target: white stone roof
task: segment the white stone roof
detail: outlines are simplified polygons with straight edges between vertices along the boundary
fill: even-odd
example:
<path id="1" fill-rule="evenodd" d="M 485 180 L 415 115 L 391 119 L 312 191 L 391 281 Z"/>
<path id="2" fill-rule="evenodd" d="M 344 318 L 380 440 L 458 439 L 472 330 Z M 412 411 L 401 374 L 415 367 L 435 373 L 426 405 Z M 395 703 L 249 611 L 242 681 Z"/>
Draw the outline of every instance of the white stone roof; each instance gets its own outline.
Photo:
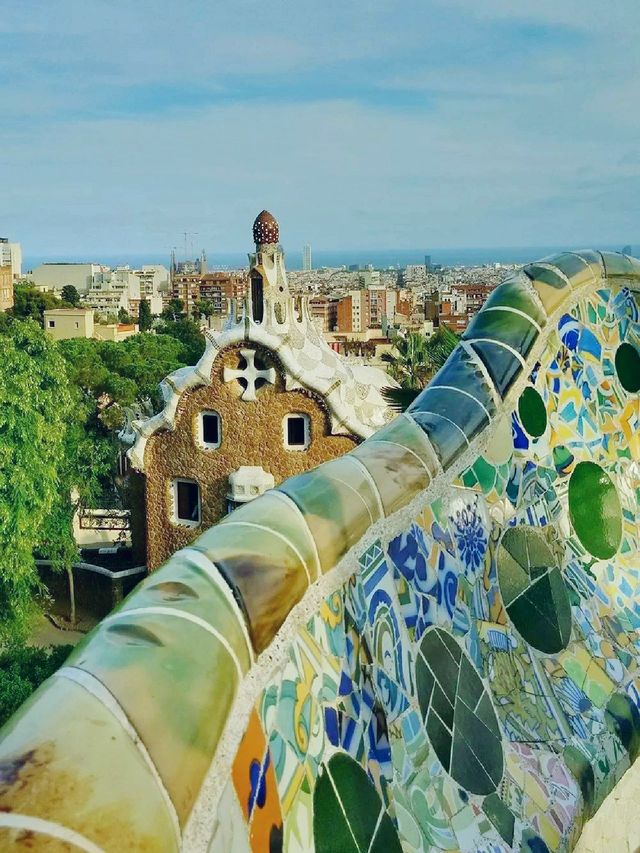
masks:
<path id="1" fill-rule="evenodd" d="M 322 397 L 330 414 L 332 434 L 350 434 L 365 439 L 395 417 L 383 398 L 380 389 L 385 386 L 397 387 L 397 383 L 378 368 L 359 365 L 355 370 L 329 347 L 317 330 L 309 315 L 307 301 L 302 301 L 297 311 L 294 298 L 288 297 L 286 304 L 286 317 L 279 323 L 271 300 L 265 298 L 263 322 L 255 323 L 244 305 L 239 316 L 234 307 L 224 330 L 218 333 L 207 331 L 205 351 L 196 366 L 177 369 L 159 384 L 165 404 L 161 412 L 149 418 L 132 421 L 120 436 L 123 441 L 132 445 L 128 453 L 132 466 L 144 471 L 144 455 L 147 441 L 156 431 L 174 429 L 179 400 L 186 391 L 210 384 L 213 364 L 222 351 L 236 344 L 258 345 L 272 351 L 284 367 L 286 390 L 305 389 Z"/>

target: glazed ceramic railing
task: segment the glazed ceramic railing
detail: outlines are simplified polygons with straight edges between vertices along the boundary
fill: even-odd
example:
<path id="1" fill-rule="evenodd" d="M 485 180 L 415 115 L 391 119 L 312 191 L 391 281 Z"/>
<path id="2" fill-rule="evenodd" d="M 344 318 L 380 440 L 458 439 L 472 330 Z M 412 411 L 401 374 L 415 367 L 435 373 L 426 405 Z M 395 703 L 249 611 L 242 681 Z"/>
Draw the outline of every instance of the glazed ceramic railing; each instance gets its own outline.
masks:
<path id="1" fill-rule="evenodd" d="M 410 409 L 347 455 L 287 481 L 224 519 L 154 573 L 75 650 L 65 666 L 27 702 L 1 732 L 0 845 L 61 850 L 297 850 L 384 851 L 405 849 L 566 850 L 639 750 L 638 538 L 640 330 L 633 290 L 640 285 L 640 262 L 621 255 L 584 252 L 557 256 L 526 268 L 497 287 L 451 357 Z"/>

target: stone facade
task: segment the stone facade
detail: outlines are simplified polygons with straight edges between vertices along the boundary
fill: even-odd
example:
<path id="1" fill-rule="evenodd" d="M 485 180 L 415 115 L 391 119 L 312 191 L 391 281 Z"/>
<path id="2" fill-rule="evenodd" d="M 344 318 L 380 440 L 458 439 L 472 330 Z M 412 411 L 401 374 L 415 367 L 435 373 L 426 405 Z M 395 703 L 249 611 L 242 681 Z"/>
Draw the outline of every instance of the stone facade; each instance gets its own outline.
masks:
<path id="1" fill-rule="evenodd" d="M 145 502 L 147 567 L 151 570 L 163 563 L 173 552 L 186 545 L 227 513 L 227 496 L 229 488 L 229 475 L 245 464 L 259 466 L 273 475 L 276 486 L 288 477 L 308 470 L 353 448 L 361 440 L 354 436 L 331 434 L 331 423 L 326 405 L 321 396 L 305 390 L 286 391 L 283 367 L 271 351 L 257 346 L 256 357 L 267 368 L 274 368 L 276 372 L 275 384 L 267 383 L 257 390 L 255 401 L 240 401 L 243 390 L 238 380 L 224 383 L 224 371 L 237 369 L 242 358 L 240 351 L 245 345 L 236 345 L 222 352 L 213 363 L 210 384 L 184 393 L 178 406 L 174 429 L 159 431 L 150 436 L 145 448 L 144 465 L 146 476 Z M 197 527 L 188 527 L 173 521 L 172 481 L 178 477 L 199 483 L 201 496 L 201 521 Z M 289 413 L 307 414 L 310 424 L 310 442 L 307 450 L 286 449 L 283 439 L 283 418 Z M 200 445 L 198 437 L 198 417 L 203 410 L 219 413 L 221 425 L 221 443 L 218 449 L 206 449 Z"/>

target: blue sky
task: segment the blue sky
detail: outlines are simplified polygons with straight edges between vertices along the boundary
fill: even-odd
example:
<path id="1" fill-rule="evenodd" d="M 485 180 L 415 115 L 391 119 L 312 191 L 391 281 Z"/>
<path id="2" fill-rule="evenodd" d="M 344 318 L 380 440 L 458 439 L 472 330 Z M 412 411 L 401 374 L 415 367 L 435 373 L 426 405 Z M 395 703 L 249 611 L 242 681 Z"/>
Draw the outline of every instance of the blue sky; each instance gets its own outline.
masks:
<path id="1" fill-rule="evenodd" d="M 197 233 L 194 242 L 214 252 L 248 249 L 253 216 L 265 206 L 279 218 L 283 245 L 293 251 L 309 240 L 316 249 L 639 243 L 640 239 L 640 9 L 637 0 L 290 0 L 198 0 L 3 0 L 0 26 L 0 233 L 21 241 L 26 254 L 86 255 L 169 250 L 185 231 Z"/>

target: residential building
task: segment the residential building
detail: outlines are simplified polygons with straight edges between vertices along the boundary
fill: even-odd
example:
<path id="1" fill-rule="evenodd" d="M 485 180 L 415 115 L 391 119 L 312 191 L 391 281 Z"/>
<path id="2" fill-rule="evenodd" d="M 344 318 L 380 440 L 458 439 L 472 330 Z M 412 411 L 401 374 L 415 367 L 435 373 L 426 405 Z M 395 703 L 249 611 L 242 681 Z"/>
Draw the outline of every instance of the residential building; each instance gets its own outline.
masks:
<path id="1" fill-rule="evenodd" d="M 302 260 L 303 262 L 302 267 L 304 271 L 312 271 L 312 258 L 311 247 L 308 243 L 303 246 Z"/>
<path id="2" fill-rule="evenodd" d="M 12 307 L 14 303 L 13 292 L 13 278 L 12 267 L 9 265 L 0 265 L 0 312 L 5 311 Z"/>
<path id="3" fill-rule="evenodd" d="M 88 293 L 94 282 L 95 276 L 108 272 L 109 268 L 100 264 L 90 263 L 72 263 L 63 262 L 59 263 L 44 263 L 35 268 L 30 275 L 31 280 L 36 288 L 45 291 L 53 291 L 58 293 L 67 285 L 74 286 L 80 295 Z"/>
<path id="4" fill-rule="evenodd" d="M 44 330 L 55 340 L 64 340 L 74 338 L 90 338 L 94 336 L 94 311 L 89 308 L 74 307 L 48 310 L 44 311 Z"/>
<path id="5" fill-rule="evenodd" d="M 84 304 L 102 313 L 117 313 L 121 308 L 134 317 L 138 315 L 140 300 L 147 299 L 152 314 L 160 314 L 162 310 L 162 302 L 161 287 L 168 282 L 168 270 L 160 265 L 151 265 L 135 270 L 126 265 L 111 270 L 107 269 L 94 275 L 92 285 L 83 299 Z"/>
<path id="6" fill-rule="evenodd" d="M 197 294 L 199 300 L 211 302 L 214 308 L 214 316 L 226 316 L 230 309 L 232 300 L 242 300 L 247 293 L 248 281 L 246 274 L 217 271 L 203 274 L 200 279 L 198 287 Z"/>
<path id="7" fill-rule="evenodd" d="M 359 273 L 359 282 L 362 287 L 367 288 L 374 286 L 379 286 L 381 282 L 380 271 L 369 268 L 364 270 Z"/>
<path id="8" fill-rule="evenodd" d="M 93 308 L 76 307 L 74 308 L 51 309 L 44 312 L 44 326 L 46 333 L 55 340 L 63 340 L 75 338 L 95 338 L 100 340 L 121 341 L 137 333 L 139 326 L 132 324 L 100 324 L 95 322 Z"/>
<path id="9" fill-rule="evenodd" d="M 319 331 L 325 333 L 332 332 L 337 328 L 338 322 L 338 308 L 339 300 L 334 297 L 320 295 L 309 298 L 309 309 L 312 319 Z"/>
<path id="10" fill-rule="evenodd" d="M 337 311 L 337 327 L 339 332 L 360 332 L 370 328 L 382 328 L 383 319 L 393 323 L 398 303 L 398 290 L 389 290 L 382 286 L 371 285 L 367 289 L 350 291 L 348 295 L 339 300 Z"/>
<path id="11" fill-rule="evenodd" d="M 144 530 L 144 541 L 137 543 L 150 570 L 156 567 L 237 505 L 247 502 L 292 475 L 302 473 L 349 450 L 394 417 L 379 389 L 394 383 L 382 370 L 362 365 L 352 369 L 326 343 L 316 327 L 307 301 L 290 296 L 278 224 L 271 214 L 263 210 L 252 227 L 256 250 L 249 257 L 249 288 L 241 306 L 235 305 L 222 332 L 206 331 L 206 351 L 197 365 L 175 372 L 162 383 L 165 409 L 155 416 L 130 422 L 121 437 L 132 445 L 128 455 L 134 470 L 132 488 L 140 496 L 132 520 L 132 530 Z"/>
<path id="12" fill-rule="evenodd" d="M 11 269 L 11 273 L 14 280 L 20 278 L 22 274 L 22 257 L 21 244 L 14 242 L 10 242 L 8 238 L 0 238 L 0 267 L 4 267 L 9 266 Z"/>

